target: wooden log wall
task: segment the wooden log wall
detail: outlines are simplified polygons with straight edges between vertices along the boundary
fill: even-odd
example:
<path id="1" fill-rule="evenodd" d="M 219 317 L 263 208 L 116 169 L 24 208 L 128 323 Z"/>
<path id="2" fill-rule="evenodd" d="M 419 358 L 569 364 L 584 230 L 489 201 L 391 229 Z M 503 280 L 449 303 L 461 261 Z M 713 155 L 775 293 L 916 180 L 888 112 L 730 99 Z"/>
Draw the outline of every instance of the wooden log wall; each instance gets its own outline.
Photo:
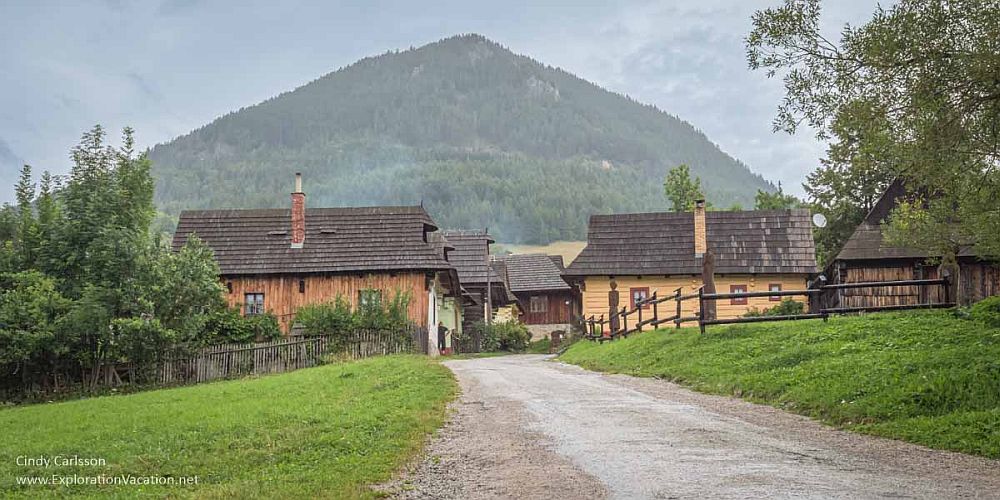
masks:
<path id="1" fill-rule="evenodd" d="M 571 317 L 571 309 L 574 302 L 573 294 L 566 292 L 539 292 L 537 293 L 518 293 L 517 295 L 522 308 L 521 321 L 526 324 L 532 325 L 555 324 L 563 324 L 570 323 Z M 546 312 L 531 312 L 531 296 L 539 296 L 544 297 L 547 302 Z"/>
<path id="2" fill-rule="evenodd" d="M 383 300 L 389 300 L 399 291 L 411 293 L 407 319 L 418 325 L 426 325 L 428 320 L 428 296 L 426 288 L 426 275 L 422 273 L 381 273 L 364 275 L 350 274 L 295 276 L 291 275 L 263 276 L 226 276 L 222 278 L 223 286 L 231 286 L 232 292 L 224 292 L 227 302 L 232 306 L 243 308 L 246 293 L 264 293 L 264 309 L 277 315 L 283 332 L 288 333 L 296 311 L 302 305 L 332 301 L 339 295 L 347 299 L 353 307 L 357 306 L 360 290 L 373 289 L 382 291 Z M 304 282 L 304 291 L 300 291 L 300 280 Z"/>

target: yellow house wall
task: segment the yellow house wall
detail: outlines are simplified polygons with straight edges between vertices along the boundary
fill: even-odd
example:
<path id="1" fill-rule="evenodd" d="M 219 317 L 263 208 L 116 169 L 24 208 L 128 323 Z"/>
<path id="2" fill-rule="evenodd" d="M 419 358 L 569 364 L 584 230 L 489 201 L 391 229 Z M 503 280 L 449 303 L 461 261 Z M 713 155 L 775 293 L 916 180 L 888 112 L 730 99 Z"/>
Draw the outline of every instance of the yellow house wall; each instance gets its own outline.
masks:
<path id="1" fill-rule="evenodd" d="M 695 293 L 702 284 L 700 275 L 689 276 L 651 277 L 622 276 L 614 278 L 618 285 L 619 299 L 619 307 L 629 307 L 629 288 L 648 287 L 651 295 L 656 290 L 659 296 L 672 295 L 678 287 L 682 287 L 682 294 Z M 745 284 L 748 291 L 767 291 L 770 284 L 779 282 L 784 290 L 801 290 L 806 288 L 806 279 L 805 275 L 781 274 L 766 274 L 744 275 L 716 275 L 715 280 L 718 293 L 728 293 L 731 285 Z M 610 289 L 608 276 L 586 277 L 584 291 L 582 292 L 584 317 L 608 315 L 609 309 L 608 293 Z M 732 305 L 729 299 L 717 300 L 717 314 L 719 318 L 732 318 L 742 316 L 754 307 L 761 310 L 775 306 L 779 302 L 772 302 L 766 297 L 748 299 L 746 305 Z M 698 308 L 698 299 L 691 299 L 682 303 L 682 315 L 687 316 L 696 315 Z M 671 301 L 658 305 L 658 313 L 661 318 L 675 314 L 675 303 Z M 806 297 L 802 296 L 789 297 L 800 302 L 806 302 Z M 649 317 L 644 310 L 644 319 Z M 629 316 L 630 322 L 635 316 Z"/>

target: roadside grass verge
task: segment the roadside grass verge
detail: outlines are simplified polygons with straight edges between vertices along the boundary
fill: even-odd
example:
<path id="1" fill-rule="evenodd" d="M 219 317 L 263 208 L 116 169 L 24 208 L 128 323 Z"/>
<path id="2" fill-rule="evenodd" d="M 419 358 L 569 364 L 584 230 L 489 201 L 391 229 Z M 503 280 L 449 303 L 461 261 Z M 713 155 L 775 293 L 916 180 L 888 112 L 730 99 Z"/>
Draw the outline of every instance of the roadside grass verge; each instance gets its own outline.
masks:
<path id="1" fill-rule="evenodd" d="M 391 356 L 306 369 L 284 374 L 162 390 L 0 410 L 0 497 L 14 496 L 163 497 L 363 498 L 377 496 L 366 486 L 388 480 L 394 471 L 421 450 L 427 436 L 444 422 L 447 404 L 458 390 L 451 372 L 430 358 L 416 356 Z M 198 477 L 198 485 L 102 485 L 18 486 L 16 477 L 50 477 L 54 475 Z M 17 457 L 59 457 L 103 458 L 106 466 L 17 466 Z"/>
<path id="2" fill-rule="evenodd" d="M 958 318 L 948 311 L 924 311 L 830 318 L 828 323 L 816 320 L 711 327 L 703 336 L 694 328 L 648 332 L 602 345 L 590 342 L 578 342 L 559 358 L 592 370 L 666 378 L 704 392 L 737 396 L 806 415 L 841 428 L 915 442 L 926 446 L 1000 458 L 1000 330 L 975 321 Z"/>
<path id="3" fill-rule="evenodd" d="M 530 343 L 525 353 L 534 354 L 545 354 L 549 353 L 551 345 L 551 339 L 547 338 L 541 339 Z"/>

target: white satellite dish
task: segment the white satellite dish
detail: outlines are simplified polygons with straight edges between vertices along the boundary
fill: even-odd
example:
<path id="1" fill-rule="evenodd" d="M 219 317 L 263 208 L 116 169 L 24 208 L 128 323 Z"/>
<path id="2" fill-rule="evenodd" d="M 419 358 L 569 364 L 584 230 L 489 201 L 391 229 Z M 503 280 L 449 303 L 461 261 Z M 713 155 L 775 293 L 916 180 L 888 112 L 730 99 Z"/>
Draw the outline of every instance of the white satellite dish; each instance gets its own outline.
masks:
<path id="1" fill-rule="evenodd" d="M 815 226 L 819 228 L 825 227 L 827 223 L 827 218 L 823 214 L 819 213 L 815 213 L 812 217 L 812 221 Z"/>

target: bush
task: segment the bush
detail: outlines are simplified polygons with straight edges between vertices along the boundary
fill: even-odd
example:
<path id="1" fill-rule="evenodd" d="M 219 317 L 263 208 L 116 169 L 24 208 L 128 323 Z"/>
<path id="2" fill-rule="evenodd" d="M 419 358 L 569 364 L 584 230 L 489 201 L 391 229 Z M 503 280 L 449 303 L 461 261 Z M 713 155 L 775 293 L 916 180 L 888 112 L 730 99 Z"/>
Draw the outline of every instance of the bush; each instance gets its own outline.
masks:
<path id="1" fill-rule="evenodd" d="M 256 340 L 273 340 L 282 336 L 276 316 L 270 313 L 255 315 L 243 316 L 237 308 L 227 308 L 211 314 L 207 320 L 204 329 L 204 335 L 197 339 L 199 343 L 208 344 L 241 343 L 252 342 Z"/>
<path id="2" fill-rule="evenodd" d="M 397 291 L 389 302 L 381 301 L 353 311 L 348 300 L 341 296 L 329 302 L 310 304 L 300 307 L 295 313 L 295 322 L 303 327 L 306 335 L 336 335 L 348 332 L 358 328 L 369 328 L 383 330 L 402 330 L 410 325 L 407 312 L 410 300 L 410 293 Z"/>
<path id="3" fill-rule="evenodd" d="M 783 300 L 776 306 L 759 310 L 755 307 L 751 308 L 744 316 L 745 317 L 776 316 L 793 315 L 803 314 L 805 309 L 805 304 L 789 298 Z"/>
<path id="4" fill-rule="evenodd" d="M 490 324 L 483 322 L 476 322 L 471 328 L 480 333 L 481 339 L 480 349 L 485 352 L 500 351 L 522 351 L 526 349 L 530 340 L 530 335 L 526 326 L 514 320 L 503 322 L 497 322 Z"/>
<path id="5" fill-rule="evenodd" d="M 1000 328 L 1000 296 L 991 296 L 975 304 L 970 308 L 969 313 L 972 318 L 995 328 Z"/>

